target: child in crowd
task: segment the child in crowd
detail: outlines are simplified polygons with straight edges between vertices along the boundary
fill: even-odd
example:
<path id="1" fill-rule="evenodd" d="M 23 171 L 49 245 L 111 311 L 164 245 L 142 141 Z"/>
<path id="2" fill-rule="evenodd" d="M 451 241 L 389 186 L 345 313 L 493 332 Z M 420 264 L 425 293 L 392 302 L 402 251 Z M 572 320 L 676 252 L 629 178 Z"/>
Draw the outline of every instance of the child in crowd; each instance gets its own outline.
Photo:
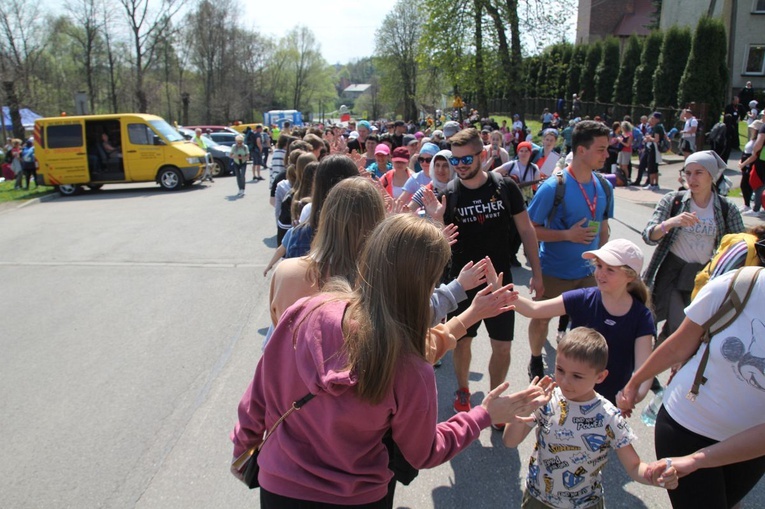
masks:
<path id="1" fill-rule="evenodd" d="M 631 478 L 639 483 L 674 489 L 678 482 L 677 473 L 669 460 L 660 460 L 651 464 L 643 463 L 631 444 L 635 436 L 626 421 L 615 407 L 595 391 L 595 386 L 607 378 L 609 351 L 605 338 L 593 329 L 578 327 L 569 332 L 558 345 L 555 372 L 556 386 L 551 392 L 549 376 L 539 381 L 536 377 L 531 384 L 544 387 L 548 401 L 527 417 L 518 417 L 516 421 L 507 424 L 503 433 L 503 443 L 509 447 L 517 447 L 536 425 L 536 446 L 530 459 L 522 505 L 523 509 L 568 508 L 580 507 L 605 508 L 601 472 L 608 459 L 610 449 L 614 449 L 620 461 Z"/>
<path id="2" fill-rule="evenodd" d="M 655 333 L 655 324 L 649 308 L 649 291 L 640 278 L 643 265 L 643 254 L 637 245 L 625 239 L 615 239 L 607 243 L 600 249 L 583 253 L 582 258 L 593 260 L 597 287 L 572 290 L 550 300 L 534 301 L 521 297 L 515 302 L 516 312 L 531 318 L 550 318 L 566 314 L 570 316 L 572 327 L 592 327 L 605 337 L 611 354 L 607 368 L 609 375 L 594 388 L 615 406 L 617 393 L 629 380 L 633 372 L 643 364 L 652 351 L 652 339 Z M 641 400 L 651 388 L 650 380 L 640 387 Z"/>

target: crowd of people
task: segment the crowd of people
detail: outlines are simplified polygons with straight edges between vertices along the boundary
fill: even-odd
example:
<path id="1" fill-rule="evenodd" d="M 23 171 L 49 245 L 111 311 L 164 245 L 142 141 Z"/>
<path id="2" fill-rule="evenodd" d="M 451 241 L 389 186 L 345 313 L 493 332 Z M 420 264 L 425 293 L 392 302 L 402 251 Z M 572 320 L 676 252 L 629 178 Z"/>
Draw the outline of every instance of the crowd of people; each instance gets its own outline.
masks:
<path id="1" fill-rule="evenodd" d="M 449 461 L 489 426 L 501 434 L 505 445 L 515 448 L 534 428 L 537 445 L 529 461 L 522 507 L 605 507 L 601 471 L 612 448 L 632 480 L 668 489 L 673 507 L 734 507 L 765 473 L 765 370 L 765 326 L 757 311 L 765 296 L 765 271 L 747 272 L 746 266 L 765 266 L 765 225 L 745 232 L 740 209 L 718 192 L 719 178 L 726 165 L 715 151 L 697 151 L 693 112 L 684 109 L 680 149 L 684 155 L 683 189 L 664 195 L 642 233 L 644 242 L 659 245 L 646 265 L 640 245 L 610 236 L 609 220 L 615 216 L 613 185 L 602 173 L 620 170 L 624 185 L 646 178 L 649 189 L 656 185 L 659 161 L 668 137 L 657 111 L 634 126 L 629 118 L 609 125 L 584 118 L 563 122 L 559 115 L 543 112 L 541 142 L 538 146 L 518 116 L 511 126 L 485 121 L 418 126 L 411 123 L 352 121 L 346 126 L 282 128 L 274 148 L 269 178 L 279 246 L 263 275 L 276 266 L 270 285 L 271 330 L 253 378 L 241 400 L 235 429 L 233 475 L 250 483 L 255 470 L 262 507 L 392 507 L 394 492 L 402 463 L 415 471 Z M 631 444 L 635 437 L 628 422 L 634 407 L 654 390 L 666 394 L 656 425 L 656 461 L 641 461 Z M 529 387 L 506 395 L 516 312 L 530 318 Z M 488 396 L 475 402 L 469 383 L 471 348 L 483 322 L 491 345 Z M 439 423 L 434 366 L 451 350 L 457 386 L 453 417 Z M 709 327 L 736 280 L 751 281 L 749 293 L 723 327 Z M 529 298 L 515 290 L 512 278 L 521 244 L 531 273 Z M 546 366 L 542 355 L 551 318 L 560 317 L 555 366 Z M 761 170 L 764 133 L 757 132 L 743 165 Z M 255 142 L 259 159 L 252 158 L 254 180 L 265 167 L 264 146 Z M 665 390 L 654 377 L 669 369 L 676 371 Z M 237 179 L 242 189 L 248 153 L 243 150 Z M 631 180 L 632 152 L 639 154 L 637 179 Z M 700 388 L 694 374 L 701 363 L 707 368 Z M 575 447 L 552 447 L 555 440 L 579 444 Z M 246 135 L 236 143 L 251 152 Z"/>

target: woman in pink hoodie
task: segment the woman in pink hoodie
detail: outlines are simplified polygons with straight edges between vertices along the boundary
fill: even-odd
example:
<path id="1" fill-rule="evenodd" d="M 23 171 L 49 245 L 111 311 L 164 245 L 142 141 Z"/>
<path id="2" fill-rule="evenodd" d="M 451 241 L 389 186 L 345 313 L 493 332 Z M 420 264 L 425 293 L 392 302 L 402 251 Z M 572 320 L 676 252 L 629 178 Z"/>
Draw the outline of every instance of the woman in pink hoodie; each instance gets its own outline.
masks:
<path id="1" fill-rule="evenodd" d="M 333 291 L 298 301 L 283 314 L 259 362 L 254 376 L 239 405 L 239 420 L 232 434 L 235 458 L 262 441 L 264 434 L 294 403 L 309 393 L 316 395 L 298 412 L 294 412 L 278 426 L 258 456 L 261 507 L 291 507 L 303 502 L 371 508 L 392 506 L 387 487 L 394 474 L 388 469 L 388 453 L 382 438 L 389 432 L 406 460 L 418 469 L 432 467 L 449 460 L 479 436 L 481 430 L 493 423 L 509 422 L 517 414 L 539 405 L 549 387 L 534 385 L 509 397 L 500 395 L 509 387 L 505 382 L 487 396 L 482 404 L 438 424 L 437 392 L 434 371 L 426 359 L 427 334 L 443 334 L 461 337 L 467 325 L 508 310 L 513 297 L 507 286 L 492 292 L 490 286 L 481 291 L 468 309 L 439 328 L 429 329 L 430 318 L 429 299 L 450 255 L 450 246 L 438 228 L 427 220 L 403 214 L 387 218 L 374 229 L 360 257 L 356 290 L 340 284 Z M 242 473 L 232 468 L 234 474 L 241 479 Z"/>

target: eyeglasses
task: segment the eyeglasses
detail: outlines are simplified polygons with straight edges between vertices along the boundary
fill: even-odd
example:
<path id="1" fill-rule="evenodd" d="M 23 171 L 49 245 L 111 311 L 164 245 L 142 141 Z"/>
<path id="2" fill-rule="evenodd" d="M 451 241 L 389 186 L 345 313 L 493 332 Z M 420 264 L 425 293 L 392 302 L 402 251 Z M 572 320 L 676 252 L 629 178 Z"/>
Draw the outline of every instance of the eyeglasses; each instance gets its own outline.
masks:
<path id="1" fill-rule="evenodd" d="M 458 166 L 460 163 L 464 165 L 471 165 L 476 157 L 482 153 L 480 152 L 472 155 L 467 155 L 460 158 L 456 157 L 449 157 L 449 161 L 452 166 Z"/>
<path id="2" fill-rule="evenodd" d="M 418 156 L 418 161 L 421 163 L 427 163 L 429 164 L 432 160 L 432 156 L 431 158 L 419 157 Z"/>

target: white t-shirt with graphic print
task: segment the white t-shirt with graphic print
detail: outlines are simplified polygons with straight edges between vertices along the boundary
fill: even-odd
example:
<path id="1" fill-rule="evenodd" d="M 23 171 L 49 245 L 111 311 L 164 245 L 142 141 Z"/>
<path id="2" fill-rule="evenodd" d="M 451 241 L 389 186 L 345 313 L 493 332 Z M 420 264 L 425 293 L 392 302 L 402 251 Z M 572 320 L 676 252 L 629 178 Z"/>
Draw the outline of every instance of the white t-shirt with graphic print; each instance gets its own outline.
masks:
<path id="1" fill-rule="evenodd" d="M 561 509 L 590 506 L 603 497 L 601 470 L 608 460 L 609 450 L 623 447 L 632 443 L 636 438 L 626 421 L 612 404 L 600 395 L 587 402 L 573 402 L 566 399 L 559 388 L 555 388 L 550 402 L 534 412 L 537 442 L 530 459 L 526 485 L 529 494 L 546 504 Z"/>
<path id="2" fill-rule="evenodd" d="M 720 441 L 756 425 L 765 423 L 765 316 L 763 312 L 765 299 L 765 269 L 760 274 L 744 310 L 733 324 L 713 337 L 710 343 L 710 353 L 704 376 L 707 380 L 700 388 L 695 401 L 691 402 L 686 397 L 692 386 L 703 351 L 706 347 L 702 345 L 696 353 L 675 376 L 664 395 L 663 403 L 671 417 L 682 426 L 696 433 L 714 440 Z M 731 271 L 709 281 L 685 310 L 687 318 L 699 325 L 704 324 L 719 308 L 735 271 Z"/>

